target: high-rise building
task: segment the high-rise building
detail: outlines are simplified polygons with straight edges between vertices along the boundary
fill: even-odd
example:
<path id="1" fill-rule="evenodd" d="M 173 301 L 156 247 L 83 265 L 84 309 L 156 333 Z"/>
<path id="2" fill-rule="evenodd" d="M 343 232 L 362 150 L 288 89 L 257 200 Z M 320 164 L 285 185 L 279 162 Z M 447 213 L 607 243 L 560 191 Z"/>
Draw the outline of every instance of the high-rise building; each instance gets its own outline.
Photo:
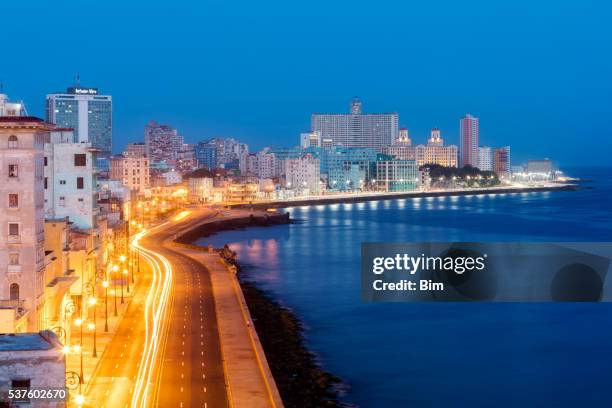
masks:
<path id="1" fill-rule="evenodd" d="M 279 176 L 281 172 L 280 165 L 281 162 L 279 161 L 274 153 L 270 152 L 270 148 L 265 148 L 257 153 L 257 174 L 259 178 L 268 179 L 274 178 Z"/>
<path id="2" fill-rule="evenodd" d="M 483 171 L 493 171 L 493 151 L 491 147 L 485 146 L 480 146 L 478 150 L 478 168 Z"/>
<path id="3" fill-rule="evenodd" d="M 110 180 L 120 180 L 124 186 L 141 193 L 150 186 L 150 161 L 148 157 L 126 157 L 122 155 L 111 157 L 110 164 Z"/>
<path id="4" fill-rule="evenodd" d="M 41 119 L 27 116 L 0 116 L 0 206 L 0 285 L 0 319 L 5 331 L 19 332 L 36 331 L 44 327 L 44 272 L 45 265 L 44 238 L 44 143 L 53 127 Z"/>
<path id="5" fill-rule="evenodd" d="M 74 227 L 83 230 L 88 230 L 96 228 L 96 218 L 98 214 L 96 186 L 96 172 L 95 168 L 97 150 L 92 148 L 91 143 L 75 143 L 72 129 L 59 129 L 51 130 L 49 140 L 45 143 L 44 170 L 44 190 L 45 214 L 47 219 L 58 219 L 68 217 Z"/>
<path id="6" fill-rule="evenodd" d="M 479 119 L 467 113 L 460 121 L 460 141 L 459 152 L 460 158 L 459 163 L 460 167 L 468 165 L 474 167 L 478 167 L 479 125 Z"/>
<path id="7" fill-rule="evenodd" d="M 373 148 L 378 149 L 392 144 L 398 137 L 398 113 L 390 113 L 368 114 L 362 113 L 362 105 L 360 99 L 356 98 L 352 101 L 349 114 L 312 114 L 311 121 L 311 129 L 316 132 L 320 132 L 322 139 L 331 139 L 334 144 L 340 144 L 347 147 Z"/>
<path id="8" fill-rule="evenodd" d="M 509 176 L 511 167 L 510 150 L 510 146 L 506 146 L 502 147 L 496 148 L 493 151 L 493 171 L 501 178 L 505 178 Z"/>
<path id="9" fill-rule="evenodd" d="M 149 158 L 152 166 L 164 165 L 171 167 L 175 165 L 179 152 L 183 146 L 183 137 L 178 134 L 177 130 L 167 125 L 161 125 L 154 121 L 151 121 L 145 125 L 144 136 L 147 157 Z"/>
<path id="10" fill-rule="evenodd" d="M 287 188 L 302 192 L 302 195 L 318 195 L 320 192 L 320 163 L 319 159 L 309 154 L 305 154 L 307 155 L 297 158 L 288 159 L 283 162 Z"/>
<path id="11" fill-rule="evenodd" d="M 69 87 L 65 93 L 47 94 L 46 99 L 46 115 L 47 121 L 55 124 L 61 128 L 72 128 L 74 132 L 74 142 L 87 142 L 100 151 L 99 155 L 102 159 L 110 157 L 112 150 L 112 96 L 99 94 L 98 88 L 84 88 L 77 84 L 73 87 Z"/>
<path id="12" fill-rule="evenodd" d="M 202 141 L 197 144 L 195 148 L 195 154 L 198 166 L 198 167 L 207 169 L 211 170 L 217 168 L 217 154 L 218 148 L 215 144 L 208 141 Z"/>

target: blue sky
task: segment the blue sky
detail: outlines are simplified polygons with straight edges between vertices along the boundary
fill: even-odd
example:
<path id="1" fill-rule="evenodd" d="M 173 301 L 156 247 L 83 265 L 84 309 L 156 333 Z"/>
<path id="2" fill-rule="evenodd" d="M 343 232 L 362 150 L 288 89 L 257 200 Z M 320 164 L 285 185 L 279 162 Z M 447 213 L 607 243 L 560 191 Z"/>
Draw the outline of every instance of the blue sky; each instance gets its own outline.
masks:
<path id="1" fill-rule="evenodd" d="M 153 119 L 176 126 L 189 143 L 214 136 L 237 137 L 257 149 L 266 145 L 296 145 L 300 131 L 308 130 L 311 112 L 344 112 L 352 96 L 359 95 L 367 112 L 396 111 L 416 142 L 424 142 L 430 127 L 440 127 L 447 142 L 458 143 L 459 118 L 468 111 L 481 119 L 481 145 L 512 145 L 514 163 L 529 158 L 551 157 L 563 165 L 588 164 L 610 164 L 612 137 L 612 6 L 603 1 L 351 1 L 227 1 L 215 3 L 177 0 L 170 2 L 134 1 L 23 1 L 0 5 L 4 36 L 0 62 L 0 76 L 11 99 L 24 99 L 30 114 L 43 115 L 45 93 L 66 89 L 78 71 L 82 85 L 96 87 L 114 97 L 114 150 L 120 150 L 127 142 L 142 139 L 144 122 Z"/>

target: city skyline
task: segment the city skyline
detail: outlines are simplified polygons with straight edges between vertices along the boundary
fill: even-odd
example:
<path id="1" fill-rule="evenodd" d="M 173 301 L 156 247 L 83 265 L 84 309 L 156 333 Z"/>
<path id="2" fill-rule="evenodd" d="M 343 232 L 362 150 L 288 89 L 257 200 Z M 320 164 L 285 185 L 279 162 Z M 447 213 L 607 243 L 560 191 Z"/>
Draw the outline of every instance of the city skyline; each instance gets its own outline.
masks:
<path id="1" fill-rule="evenodd" d="M 550 156 L 563 165 L 584 163 L 579 155 L 589 156 L 589 164 L 605 164 L 612 140 L 587 137 L 611 129 L 611 105 L 607 103 L 612 86 L 608 73 L 612 60 L 604 50 L 611 31 L 603 22 L 609 5 L 596 14 L 586 5 L 527 4 L 497 5 L 477 1 L 469 8 L 447 2 L 442 7 L 427 5 L 381 5 L 380 10 L 342 2 L 326 9 L 326 15 L 313 14 L 316 3 L 305 10 L 277 3 L 257 7 L 245 3 L 234 12 L 222 6 L 199 6 L 182 3 L 145 7 L 138 3 L 120 9 L 113 2 L 103 8 L 93 5 L 73 7 L 71 1 L 52 6 L 33 3 L 1 6 L 9 13 L 26 13 L 37 31 L 20 30 L 12 18 L 5 23 L 8 32 L 20 32 L 19 41 L 8 42 L 6 52 L 20 63 L 6 65 L 0 74 L 8 96 L 25 101 L 31 114 L 44 117 L 44 94 L 64 90 L 80 72 L 82 83 L 113 96 L 115 153 L 142 134 L 142 126 L 152 119 L 175 126 L 190 143 L 212 137 L 235 137 L 258 149 L 265 146 L 294 144 L 295 136 L 308 130 L 312 112 L 345 112 L 348 99 L 358 94 L 369 112 L 398 111 L 401 127 L 408 127 L 415 139 L 425 139 L 431 127 L 440 127 L 448 143 L 458 145 L 458 119 L 468 112 L 481 118 L 481 138 L 491 145 L 512 144 L 517 161 Z M 70 47 L 47 47 L 38 33 L 53 31 L 57 21 L 68 21 L 83 35 L 72 38 Z M 174 29 L 158 32 L 151 21 L 163 21 Z M 386 63 L 380 64 L 363 57 L 378 52 Z M 113 19 L 113 29 L 97 30 L 101 23 Z M 71 57 L 73 49 L 85 49 L 77 62 Z M 350 40 L 354 27 L 359 27 L 355 42 Z M 151 55 L 158 55 L 160 63 L 150 64 Z M 470 24 L 461 24 L 462 17 L 469 18 Z M 307 23 L 316 18 L 316 29 Z M 53 64 L 37 64 L 40 58 Z M 24 50 L 38 48 L 36 55 Z"/>

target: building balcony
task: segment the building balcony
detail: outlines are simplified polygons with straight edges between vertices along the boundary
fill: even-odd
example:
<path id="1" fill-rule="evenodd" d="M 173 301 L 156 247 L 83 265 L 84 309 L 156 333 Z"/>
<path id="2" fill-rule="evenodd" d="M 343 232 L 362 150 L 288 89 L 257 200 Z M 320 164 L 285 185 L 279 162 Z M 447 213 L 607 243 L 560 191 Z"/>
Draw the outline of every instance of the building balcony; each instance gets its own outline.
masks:
<path id="1" fill-rule="evenodd" d="M 7 265 L 7 273 L 11 274 L 12 273 L 21 273 L 22 271 L 22 266 L 20 265 L 9 265 L 11 264 Z"/>
<path id="2" fill-rule="evenodd" d="M 21 319 L 27 312 L 25 305 L 25 300 L 20 299 L 18 300 L 0 300 L 0 309 L 15 309 L 15 319 Z"/>
<path id="3" fill-rule="evenodd" d="M 8 235 L 7 242 L 11 244 L 17 244 L 21 243 L 21 239 L 20 235 Z"/>

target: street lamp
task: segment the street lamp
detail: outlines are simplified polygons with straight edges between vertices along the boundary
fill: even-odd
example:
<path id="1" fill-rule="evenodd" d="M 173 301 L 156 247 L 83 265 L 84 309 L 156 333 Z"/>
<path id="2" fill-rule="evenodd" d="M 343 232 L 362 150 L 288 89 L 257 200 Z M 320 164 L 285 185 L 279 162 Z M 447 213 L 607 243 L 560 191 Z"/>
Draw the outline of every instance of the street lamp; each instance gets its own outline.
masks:
<path id="1" fill-rule="evenodd" d="M 93 342 L 94 340 L 92 355 L 93 357 L 97 357 L 97 353 L 96 328 L 96 309 L 97 299 L 94 297 L 90 297 L 88 301 L 89 305 L 93 307 L 93 323 L 89 323 L 88 328 L 93 331 Z"/>
<path id="2" fill-rule="evenodd" d="M 109 284 L 108 280 L 104 280 L 106 281 L 103 281 L 102 285 L 105 291 L 105 327 L 104 331 L 108 333 L 108 290 Z"/>
<path id="3" fill-rule="evenodd" d="M 114 271 L 113 278 L 114 285 L 113 283 L 114 289 L 113 287 L 112 293 L 114 296 L 114 316 L 117 316 L 117 294 L 116 283 L 117 279 L 116 274 L 119 269 L 119 265 L 114 265 L 112 268 L 113 273 Z"/>
<path id="4" fill-rule="evenodd" d="M 80 328 L 80 343 L 79 345 L 74 347 L 75 351 L 79 352 L 80 358 L 80 369 L 79 380 L 81 385 L 83 382 L 83 346 L 82 348 L 83 342 L 83 321 L 82 316 L 81 318 L 77 318 L 74 322 L 76 326 Z M 83 315 L 83 307 L 81 307 L 81 316 Z"/>
<path id="5" fill-rule="evenodd" d="M 120 274 L 121 279 L 120 283 L 121 287 L 121 304 L 124 304 L 124 294 L 123 290 L 124 282 L 123 274 L 125 274 L 126 269 L 123 269 L 121 276 Z M 126 259 L 125 255 L 121 255 L 119 259 L 123 266 L 123 263 L 124 265 Z"/>

